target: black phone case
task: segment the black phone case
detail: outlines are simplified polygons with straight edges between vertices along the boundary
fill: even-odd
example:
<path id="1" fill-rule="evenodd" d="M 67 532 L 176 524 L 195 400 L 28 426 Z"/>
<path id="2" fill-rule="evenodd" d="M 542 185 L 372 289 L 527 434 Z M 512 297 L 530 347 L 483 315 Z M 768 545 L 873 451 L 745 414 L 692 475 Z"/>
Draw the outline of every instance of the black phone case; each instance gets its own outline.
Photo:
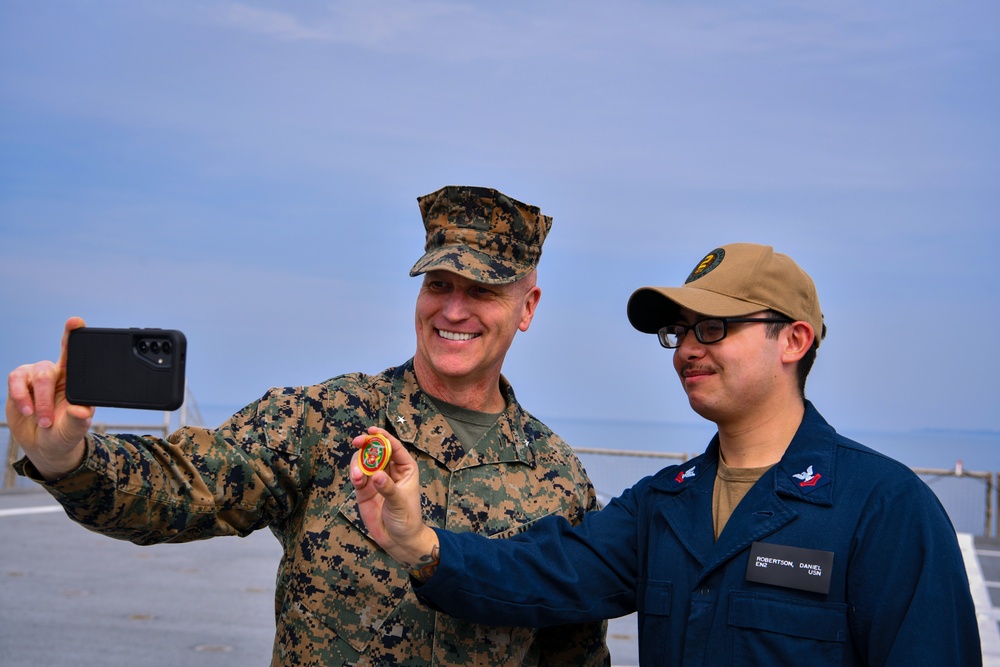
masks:
<path id="1" fill-rule="evenodd" d="M 66 397 L 71 404 L 155 410 L 175 410 L 183 404 L 185 385 L 186 338 L 182 332 L 174 330 L 129 328 L 117 329 L 84 327 L 70 332 L 66 360 Z"/>

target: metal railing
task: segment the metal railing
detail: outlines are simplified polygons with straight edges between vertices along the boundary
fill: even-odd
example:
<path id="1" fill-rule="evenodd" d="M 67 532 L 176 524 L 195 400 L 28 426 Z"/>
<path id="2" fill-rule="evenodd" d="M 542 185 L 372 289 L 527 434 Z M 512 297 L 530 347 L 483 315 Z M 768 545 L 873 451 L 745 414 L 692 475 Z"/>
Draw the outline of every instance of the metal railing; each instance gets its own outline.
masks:
<path id="1" fill-rule="evenodd" d="M 9 490 L 19 486 L 30 486 L 32 482 L 19 478 L 13 467 L 14 463 L 20 458 L 21 454 L 18 447 L 14 443 L 7 423 L 0 420 L 0 459 L 4 462 L 1 491 Z M 160 434 L 165 438 L 170 432 L 170 413 L 165 413 L 163 423 L 157 425 L 141 424 L 124 424 L 96 423 L 92 424 L 91 431 L 98 434 L 113 433 L 129 433 Z"/>
<path id="2" fill-rule="evenodd" d="M 996 510 L 1000 497 L 996 472 L 966 471 L 959 464 L 953 469 L 913 469 L 935 492 L 959 532 L 965 532 L 984 537 L 1000 537 L 1000 514 Z M 586 468 L 603 504 L 643 478 L 674 462 L 682 462 L 691 458 L 692 454 L 588 448 L 573 448 Z M 11 466 L 19 457 L 18 448 L 13 445 L 6 422 L 0 422 L 0 458 L 4 463 L 1 491 L 21 486 L 28 486 L 32 483 L 18 477 Z M 158 425 L 114 424 L 95 423 L 91 429 L 97 433 L 120 432 L 133 432 L 168 435 L 170 428 L 170 416 L 167 412 L 163 423 Z M 608 465 L 609 458 L 614 458 L 614 465 Z"/>
<path id="3" fill-rule="evenodd" d="M 912 468 L 914 472 L 924 480 L 936 494 L 949 515 L 957 531 L 984 537 L 1000 537 L 1000 517 L 996 510 L 1000 497 L 1000 491 L 997 487 L 997 473 L 968 471 L 959 464 L 953 469 Z M 645 476 L 653 474 L 665 466 L 689 460 L 693 456 L 686 453 L 669 453 L 588 448 L 574 448 L 597 489 L 600 500 L 605 503 Z M 609 457 L 616 459 L 613 465 L 608 465 Z"/>
<path id="4" fill-rule="evenodd" d="M 90 430 L 97 434 L 116 433 L 133 433 L 155 435 L 161 435 L 165 438 L 172 432 L 173 415 L 177 414 L 178 426 L 189 425 L 203 425 L 203 419 L 196 399 L 189 386 L 185 383 L 184 400 L 180 408 L 176 412 L 163 411 L 161 424 L 108 423 L 102 422 L 93 423 Z M 0 459 L 3 463 L 3 474 L 0 483 L 0 492 L 20 486 L 30 486 L 32 482 L 19 478 L 12 466 L 20 458 L 18 448 L 13 445 L 8 423 L 0 420 Z"/>
<path id="5" fill-rule="evenodd" d="M 997 504 L 1000 500 L 1000 489 L 996 489 L 997 485 L 997 473 L 989 472 L 966 471 L 959 462 L 953 469 L 912 468 L 934 491 L 942 503 L 959 532 L 967 532 L 977 536 L 988 537 L 1000 537 L 1000 517 L 996 513 Z M 981 492 L 985 502 L 976 501 L 976 497 Z M 977 526 L 982 526 L 982 533 L 978 530 Z"/>

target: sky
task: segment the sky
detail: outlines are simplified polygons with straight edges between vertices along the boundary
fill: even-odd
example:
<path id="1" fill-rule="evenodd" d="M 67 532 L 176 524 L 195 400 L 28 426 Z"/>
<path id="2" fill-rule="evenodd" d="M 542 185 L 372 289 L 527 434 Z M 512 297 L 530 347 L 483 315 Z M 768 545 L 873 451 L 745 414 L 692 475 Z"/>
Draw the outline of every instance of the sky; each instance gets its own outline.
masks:
<path id="1" fill-rule="evenodd" d="M 708 251 L 732 242 L 759 242 L 791 256 L 815 279 L 828 329 L 806 394 L 840 431 L 950 429 L 1000 433 L 1000 360 L 995 341 L 1000 282 L 1000 5 L 993 0 L 670 2 L 631 0 L 479 3 L 452 1 L 287 2 L 3 0 L 0 17 L 0 370 L 57 355 L 64 320 L 78 314 L 91 325 L 178 328 L 188 337 L 188 385 L 203 413 L 227 415 L 273 386 L 311 384 L 348 371 L 376 372 L 407 360 L 414 352 L 413 307 L 420 281 L 407 273 L 424 249 L 416 198 L 450 184 L 488 186 L 536 206 L 555 219 L 538 271 L 543 294 L 532 328 L 516 338 L 504 368 L 523 405 L 540 417 L 695 423 L 665 349 L 627 324 L 626 301 L 639 286 L 679 285 Z"/>

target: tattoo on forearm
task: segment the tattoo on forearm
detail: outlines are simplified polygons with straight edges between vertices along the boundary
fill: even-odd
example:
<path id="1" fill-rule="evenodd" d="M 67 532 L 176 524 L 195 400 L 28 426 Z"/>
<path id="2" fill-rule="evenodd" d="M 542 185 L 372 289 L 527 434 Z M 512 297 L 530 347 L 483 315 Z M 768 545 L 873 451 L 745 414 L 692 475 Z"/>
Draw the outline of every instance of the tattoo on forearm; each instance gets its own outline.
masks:
<path id="1" fill-rule="evenodd" d="M 439 565 L 439 546 L 434 546 L 430 554 L 424 556 L 415 564 L 406 565 L 409 574 L 418 581 L 425 582 L 435 573 Z"/>

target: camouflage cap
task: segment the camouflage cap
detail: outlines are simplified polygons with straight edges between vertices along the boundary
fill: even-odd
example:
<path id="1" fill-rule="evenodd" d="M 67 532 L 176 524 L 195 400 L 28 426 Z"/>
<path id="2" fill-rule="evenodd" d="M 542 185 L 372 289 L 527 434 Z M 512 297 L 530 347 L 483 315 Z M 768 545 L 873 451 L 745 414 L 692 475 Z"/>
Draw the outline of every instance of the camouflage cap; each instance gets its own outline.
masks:
<path id="1" fill-rule="evenodd" d="M 552 218 L 541 214 L 539 208 L 518 201 L 490 188 L 466 186 L 448 186 L 417 199 L 426 231 L 425 253 L 411 269 L 410 275 L 415 276 L 433 270 L 447 270 L 484 284 L 508 284 L 521 279 L 536 267 L 541 256 L 543 243 L 551 227 Z"/>
<path id="2" fill-rule="evenodd" d="M 680 307 L 686 308 L 700 315 L 711 317 L 738 317 L 764 310 L 773 310 L 796 321 L 806 321 L 815 331 L 817 346 L 823 335 L 823 318 L 815 286 L 810 276 L 786 255 L 774 252 L 771 246 L 746 243 L 736 243 L 714 249 L 699 262 L 681 287 L 644 287 L 635 291 L 628 302 L 627 311 L 630 322 L 638 330 L 645 333 L 657 333 L 660 327 L 675 322 Z"/>

